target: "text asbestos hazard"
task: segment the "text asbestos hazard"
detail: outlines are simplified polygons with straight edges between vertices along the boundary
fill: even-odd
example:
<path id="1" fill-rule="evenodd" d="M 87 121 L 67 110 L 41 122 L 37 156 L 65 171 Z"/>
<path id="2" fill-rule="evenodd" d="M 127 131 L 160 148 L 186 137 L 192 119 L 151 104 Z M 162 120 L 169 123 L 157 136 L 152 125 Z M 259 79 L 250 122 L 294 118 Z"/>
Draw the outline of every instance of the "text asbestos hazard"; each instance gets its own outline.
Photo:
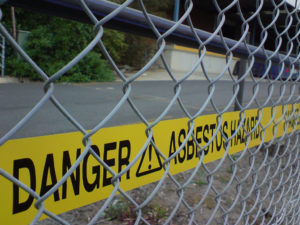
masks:
<path id="1" fill-rule="evenodd" d="M 224 113 L 219 123 L 216 122 L 216 115 L 207 115 L 198 117 L 194 122 L 192 133 L 194 137 L 203 149 L 205 155 L 204 164 L 221 158 L 225 152 L 226 147 L 231 154 L 244 150 L 246 143 L 250 147 L 256 146 L 260 143 L 270 141 L 274 136 L 279 137 L 296 129 L 300 129 L 299 110 L 299 105 L 284 107 L 278 106 L 272 120 L 271 108 L 265 108 L 259 113 L 257 109 L 247 110 L 242 124 L 243 128 L 239 129 L 240 121 L 239 112 Z M 24 183 L 39 195 L 42 196 L 58 182 L 80 156 L 84 149 L 81 142 L 83 135 L 78 132 L 22 139 L 8 141 L 1 147 L 0 168 L 4 170 Z M 145 133 L 145 124 L 134 124 L 123 126 L 106 128 L 92 136 L 92 149 L 116 174 L 122 171 L 132 162 L 137 161 L 120 179 L 120 187 L 126 191 L 159 180 L 164 173 L 163 164 L 164 160 L 150 143 L 144 152 L 140 151 L 147 140 Z M 45 208 L 53 213 L 57 214 L 89 204 L 108 197 L 114 189 L 111 179 L 113 175 L 90 154 L 87 154 L 74 172 L 50 197 L 45 200 Z M 199 150 L 192 137 L 183 145 L 185 139 L 190 131 L 187 124 L 188 119 L 176 119 L 161 122 L 153 128 L 153 141 L 162 154 L 167 158 L 175 154 L 180 145 L 183 149 L 170 162 L 170 172 L 174 174 L 188 170 L 195 167 L 199 161 L 197 152 Z M 0 224 L 29 224 L 38 211 L 34 206 L 36 200 L 18 186 L 0 175 L 1 204 L 0 217 Z M 218 125 L 221 126 L 222 135 L 220 131 L 216 133 Z M 287 121 L 282 118 L 287 118 L 291 115 L 295 115 Z M 140 152 L 140 158 L 136 157 Z M 224 138 L 229 139 L 227 143 Z"/>

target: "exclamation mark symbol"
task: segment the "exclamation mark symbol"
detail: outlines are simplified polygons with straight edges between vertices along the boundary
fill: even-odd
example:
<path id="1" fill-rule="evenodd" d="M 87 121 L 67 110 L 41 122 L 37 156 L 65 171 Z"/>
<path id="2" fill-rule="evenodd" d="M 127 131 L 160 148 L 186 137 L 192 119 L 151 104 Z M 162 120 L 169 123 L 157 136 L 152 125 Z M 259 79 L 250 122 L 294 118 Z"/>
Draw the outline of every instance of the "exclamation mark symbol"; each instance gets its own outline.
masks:
<path id="1" fill-rule="evenodd" d="M 152 146 L 150 143 L 149 150 L 149 163 L 150 163 L 148 167 L 149 170 L 151 170 L 152 166 L 151 166 L 152 152 Z"/>
<path id="2" fill-rule="evenodd" d="M 153 142 L 151 142 L 147 149 L 143 153 L 137 169 L 136 176 L 136 177 L 140 177 L 148 174 L 153 173 L 162 169 L 162 163 L 158 151 L 157 153 L 152 143 L 154 142 L 154 140 L 153 138 Z M 153 156 L 153 161 L 152 158 L 152 154 Z M 149 153 L 147 152 L 148 150 L 149 152 Z M 153 154 L 152 152 L 153 150 Z M 149 160 L 148 158 L 149 156 Z"/>

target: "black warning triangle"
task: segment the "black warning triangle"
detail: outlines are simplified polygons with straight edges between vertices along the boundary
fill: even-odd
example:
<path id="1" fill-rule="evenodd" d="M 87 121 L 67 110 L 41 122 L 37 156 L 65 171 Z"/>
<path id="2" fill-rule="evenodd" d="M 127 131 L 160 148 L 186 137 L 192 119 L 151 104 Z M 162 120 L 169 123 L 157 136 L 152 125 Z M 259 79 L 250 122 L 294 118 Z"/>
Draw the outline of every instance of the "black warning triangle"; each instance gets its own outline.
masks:
<path id="1" fill-rule="evenodd" d="M 158 171 L 162 169 L 162 165 L 161 160 L 159 155 L 151 143 L 149 146 L 144 152 L 141 159 L 136 173 L 136 177 L 144 176 L 145 175 Z"/>

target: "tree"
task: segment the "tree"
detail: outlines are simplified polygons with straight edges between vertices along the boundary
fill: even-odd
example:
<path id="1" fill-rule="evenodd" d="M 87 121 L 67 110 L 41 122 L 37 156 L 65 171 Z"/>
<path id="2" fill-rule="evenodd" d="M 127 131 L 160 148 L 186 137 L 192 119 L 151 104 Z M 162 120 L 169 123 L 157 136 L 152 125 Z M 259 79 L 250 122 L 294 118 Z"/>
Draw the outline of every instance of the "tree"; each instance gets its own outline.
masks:
<path id="1" fill-rule="evenodd" d="M 31 12 L 29 13 L 22 9 L 16 9 L 16 18 L 23 18 L 17 24 L 19 30 L 28 30 L 31 32 L 29 35 L 25 45 L 26 52 L 47 74 L 51 76 L 71 60 L 90 43 L 94 37 L 93 26 L 64 19 Z M 114 79 L 113 73 L 109 65 L 102 56 L 97 46 L 92 52 L 91 52 L 76 65 L 67 72 L 61 79 L 63 81 L 73 81 L 77 82 L 94 80 L 95 81 L 109 81 Z M 124 34 L 116 31 L 105 29 L 103 40 L 108 51 L 118 64 L 127 48 Z M 7 63 L 7 73 L 19 77 L 28 77 L 33 80 L 40 80 L 39 75 L 35 73 L 31 67 L 17 56 L 15 52 L 10 49 L 8 52 Z M 8 28 L 10 24 L 8 15 L 3 19 Z"/>
<path id="2" fill-rule="evenodd" d="M 124 58 L 121 62 L 132 67 L 136 69 L 141 68 L 151 57 L 154 53 L 156 49 L 156 40 L 148 38 L 127 33 L 125 39 L 126 43 L 131 47 L 126 49 L 126 55 L 130 55 L 131 57 Z M 142 0 L 148 12 L 155 15 L 169 19 L 172 19 L 173 16 L 174 0 L 163 0 L 165 1 L 157 0 Z M 134 1 L 129 7 L 131 7 L 140 10 L 140 7 L 138 1 Z M 111 1 L 120 4 L 124 3 L 127 0 L 109 0 Z"/>

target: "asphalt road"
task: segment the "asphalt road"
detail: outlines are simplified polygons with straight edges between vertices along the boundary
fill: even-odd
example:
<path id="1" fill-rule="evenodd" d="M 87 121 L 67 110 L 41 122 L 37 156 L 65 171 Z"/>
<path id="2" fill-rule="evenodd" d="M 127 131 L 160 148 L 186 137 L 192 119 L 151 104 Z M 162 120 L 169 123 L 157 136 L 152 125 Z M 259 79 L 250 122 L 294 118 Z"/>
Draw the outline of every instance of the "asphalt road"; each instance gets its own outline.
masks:
<path id="1" fill-rule="evenodd" d="M 87 129 L 91 129 L 103 119 L 113 108 L 123 96 L 121 82 L 113 82 L 111 83 L 73 84 L 55 84 L 55 95 L 64 107 Z M 38 101 L 43 95 L 42 83 L 15 83 L 13 84 L 0 84 L 0 136 L 2 136 L 16 124 Z M 130 95 L 136 105 L 148 120 L 152 121 L 160 115 L 167 106 L 174 94 L 173 91 L 174 84 L 170 81 L 137 81 L 132 86 L 132 91 Z M 56 108 L 49 100 L 15 135 L 14 138 L 37 136 L 74 131 L 76 130 L 73 126 Z M 181 96 L 183 101 L 190 113 L 193 114 L 201 107 L 207 98 L 208 94 L 208 81 L 196 80 L 198 81 L 184 81 Z M 217 107 L 221 110 L 228 104 L 232 95 L 232 82 L 228 81 L 219 81 L 215 87 L 213 99 Z M 105 126 L 113 126 L 140 122 L 140 120 L 126 102 Z M 176 102 L 164 119 L 180 118 L 186 116 Z M 262 82 L 259 87 L 258 98 L 261 103 L 267 99 L 268 95 L 268 82 Z M 253 95 L 253 83 L 246 82 L 245 86 L 244 101 L 246 104 Z M 279 84 L 275 86 L 272 97 L 274 100 L 278 99 L 280 91 Z M 211 103 L 205 108 L 205 113 L 214 113 Z M 285 95 L 288 96 L 291 90 L 287 84 Z M 252 104 L 251 107 L 256 107 L 256 104 Z M 298 91 L 293 94 L 298 96 Z M 233 104 L 230 109 L 233 110 Z"/>

